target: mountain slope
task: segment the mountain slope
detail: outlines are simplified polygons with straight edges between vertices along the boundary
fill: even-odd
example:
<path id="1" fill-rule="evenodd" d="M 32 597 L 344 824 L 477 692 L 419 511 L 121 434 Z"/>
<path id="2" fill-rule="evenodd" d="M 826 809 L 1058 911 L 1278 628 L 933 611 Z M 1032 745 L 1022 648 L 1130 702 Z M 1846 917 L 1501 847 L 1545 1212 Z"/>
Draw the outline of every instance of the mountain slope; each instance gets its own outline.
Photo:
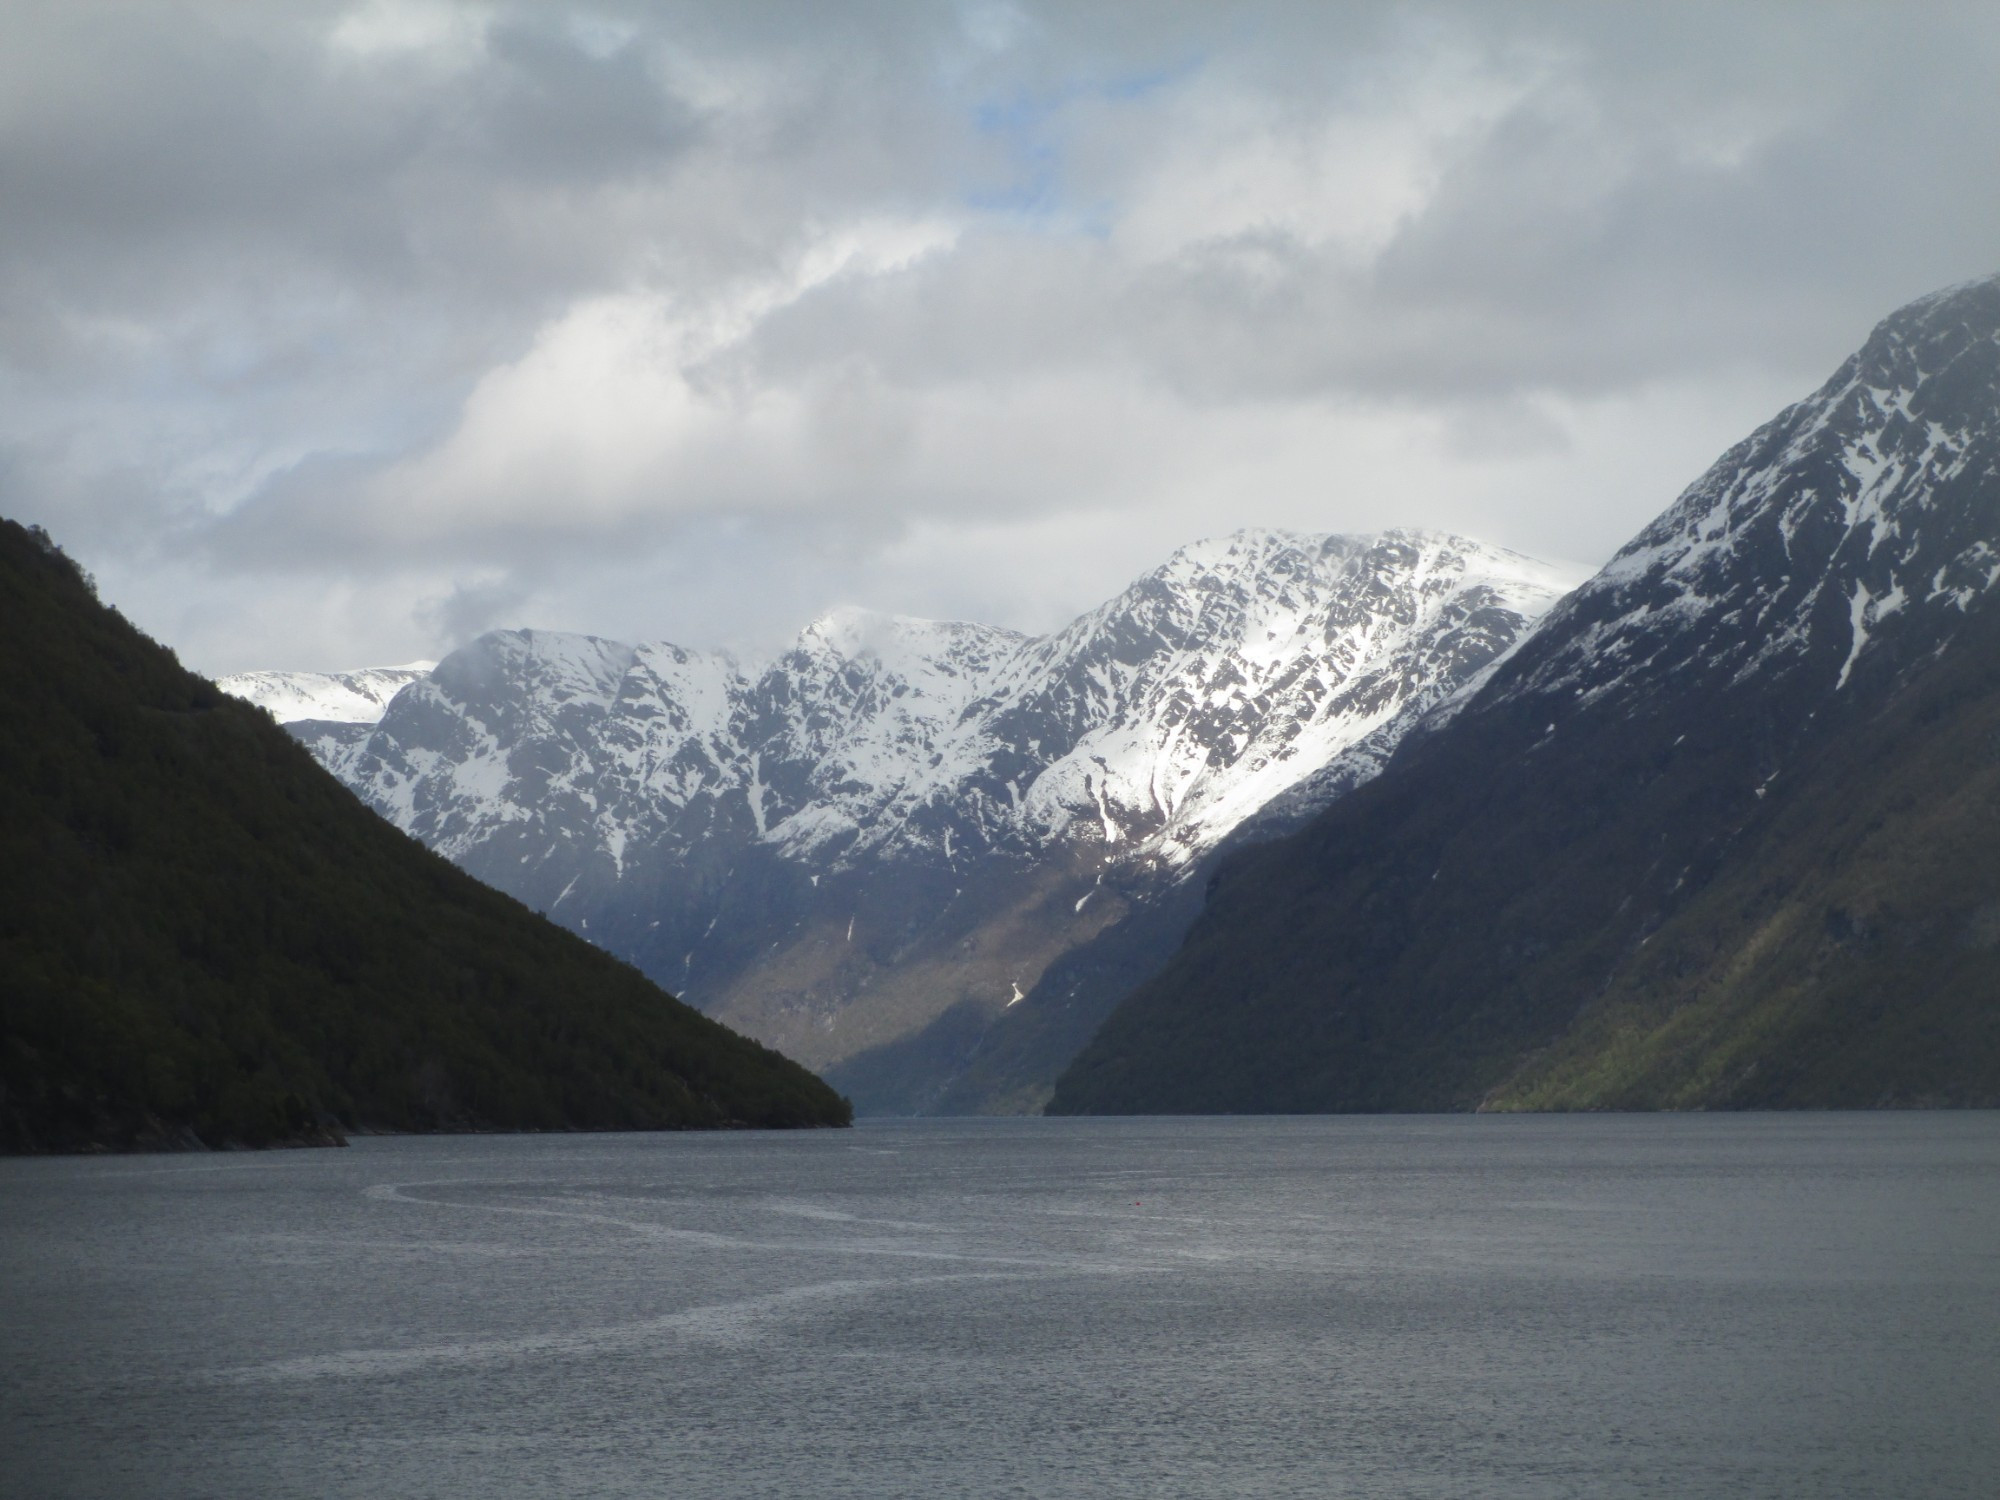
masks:
<path id="1" fill-rule="evenodd" d="M 2000 1102 L 1994 1031 L 2000 964 L 1980 916 L 2000 895 L 1989 738 L 2000 633 L 1992 591 L 2000 562 L 2000 279 L 1926 297 L 1887 320 L 1826 385 L 1732 450 L 1596 577 L 1558 606 L 1488 681 L 1403 744 L 1380 777 L 1337 802 L 1300 835 L 1231 863 L 1175 960 L 1128 998 L 1061 1079 L 1051 1108 L 1070 1111 L 1415 1109 Z"/>
<path id="2" fill-rule="evenodd" d="M 373 728 L 310 721 L 292 729 L 373 807 L 465 868 L 623 956 L 721 1018 L 827 1073 L 867 1111 L 899 1112 L 1038 1104 L 1062 1063 L 1124 986 L 1064 992 L 1062 1042 L 1015 1046 L 1045 1008 L 1039 981 L 1054 963 L 1115 927 L 1142 973 L 1179 935 L 1138 914 L 1191 877 L 1243 821 L 1371 735 L 1384 744 L 1516 640 L 1568 581 L 1527 559 L 1452 537 L 1409 531 L 1364 538 L 1249 532 L 1188 547 L 1109 602 L 1048 637 L 843 610 L 812 624 L 778 660 L 752 672 L 721 656 L 522 630 L 484 636 L 399 693 Z M 991 1067 L 1010 1054 L 1029 1072 Z"/>
<path id="3" fill-rule="evenodd" d="M 331 1140 L 342 1129 L 642 1128 L 840 1123 L 845 1104 L 805 1071 L 673 1001 L 628 967 L 477 883 L 371 815 L 263 714 L 222 694 L 104 606 L 44 536 L 0 522 L 1 691 L 9 705 L 0 744 L 0 1149 Z"/>

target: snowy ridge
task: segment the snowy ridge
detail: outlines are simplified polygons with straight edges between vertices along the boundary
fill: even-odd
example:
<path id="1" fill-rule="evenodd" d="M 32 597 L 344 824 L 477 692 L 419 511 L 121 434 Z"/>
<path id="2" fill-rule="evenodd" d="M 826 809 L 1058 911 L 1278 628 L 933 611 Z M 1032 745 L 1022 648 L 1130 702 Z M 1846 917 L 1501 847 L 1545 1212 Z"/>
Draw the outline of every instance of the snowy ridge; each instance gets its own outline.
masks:
<path id="1" fill-rule="evenodd" d="M 217 684 L 222 690 L 266 709 L 282 723 L 310 720 L 356 724 L 378 723 L 390 700 L 407 684 L 423 678 L 437 665 L 432 661 L 417 661 L 400 666 L 331 673 L 256 671 L 221 678 Z"/>
<path id="2" fill-rule="evenodd" d="M 534 630 L 495 631 L 461 648 L 397 694 L 374 724 L 302 722 L 293 731 L 330 770 L 397 825 L 483 879 L 605 947 L 723 1020 L 815 1067 L 839 1067 L 909 1045 L 917 1052 L 843 1084 L 865 1108 L 923 1108 L 962 1064 L 968 1039 L 1001 1013 L 1020 1018 L 1047 967 L 1148 902 L 1189 890 L 1184 877 L 1274 798 L 1300 816 L 1375 773 L 1411 723 L 1519 640 L 1572 580 L 1525 558 L 1446 535 L 1407 530 L 1363 538 L 1248 531 L 1184 548 L 1111 600 L 1048 636 L 841 609 L 812 622 L 775 661 L 750 669 L 724 655 Z"/>
<path id="3" fill-rule="evenodd" d="M 2000 277 L 1925 299 L 1891 316 L 1825 385 L 1727 453 L 1600 573 L 1563 598 L 1569 579 L 1528 560 L 1449 536 L 1410 531 L 1355 538 L 1252 530 L 1186 547 L 1114 598 L 1046 637 L 843 610 L 813 622 L 779 660 L 751 671 L 721 656 L 525 631 L 485 636 L 400 693 L 375 725 L 308 724 L 297 732 L 352 788 L 410 832 L 747 1031 L 839 1079 L 866 1108 L 921 1113 L 965 1081 L 1014 1109 L 1062 1063 L 1032 1049 L 1100 1016 L 1160 961 L 1200 883 L 1186 878 L 1235 841 L 1284 831 L 1379 772 L 1443 775 L 1475 805 L 1494 761 L 1557 767 L 1538 809 L 1563 809 L 1579 784 L 1609 808 L 1648 788 L 1700 787 L 1701 814 L 1652 831 L 1625 913 L 1635 944 L 1728 849 L 1780 781 L 1966 633 L 1982 634 L 2000 572 Z M 1392 798 L 1353 804 L 1363 822 Z"/>
<path id="4" fill-rule="evenodd" d="M 2000 368 L 2000 277 L 1962 285 L 1920 300 L 1887 319 L 1824 386 L 1735 447 L 1551 616 L 1536 641 L 1547 646 L 1501 696 L 1575 691 L 1581 704 L 1621 695 L 1645 674 L 1697 672 L 1740 683 L 1766 672 L 1818 672 L 1829 690 L 1843 691 L 1887 622 L 1918 632 L 1945 630 L 2000 579 L 2000 561 L 1987 508 L 1964 498 L 2000 464 L 1991 390 Z"/>
<path id="5" fill-rule="evenodd" d="M 1756 1108 L 1941 1106 L 1955 1087 L 1999 1098 L 1991 1075 L 1972 1082 L 2000 982 L 1973 964 L 2000 888 L 1990 857 L 2000 640 L 2000 277 L 1926 297 L 1890 315 L 1823 385 L 1729 450 L 1608 564 L 1402 737 L 1377 782 L 1258 858 L 1220 865 L 1194 943 L 1122 986 L 1121 1002 L 1060 1078 L 1055 1111 Z M 1334 777 L 1377 747 L 1365 740 L 1319 774 Z"/>
<path id="6" fill-rule="evenodd" d="M 933 858 L 950 867 L 984 852 L 1030 857 L 1055 845 L 1098 845 L 1107 858 L 1182 865 L 1210 850 L 1246 817 L 1385 725 L 1429 706 L 1512 643 L 1572 581 L 1535 561 L 1453 537 L 1410 530 L 1360 538 L 1249 531 L 1187 547 L 1114 599 L 1051 636 L 1030 639 L 1000 628 L 839 610 L 809 625 L 787 652 L 752 679 L 727 657 L 534 631 L 495 632 L 454 654 L 401 696 L 367 737 L 312 741 L 321 757 L 385 816 L 460 861 L 507 831 L 521 838 L 511 864 L 575 866 L 599 856 L 621 877 L 635 848 L 668 855 L 718 840 L 767 844 L 789 860 L 832 871 L 880 856 Z"/>
<path id="7" fill-rule="evenodd" d="M 1250 532 L 1185 548 L 1156 573 L 1017 662 L 1029 679 L 1009 717 L 1074 730 L 1074 743 L 1036 776 L 1023 801 L 1030 825 L 1045 839 L 1094 828 L 1106 845 L 1180 865 L 1207 852 L 1243 820 L 1388 722 L 1426 707 L 1514 638 L 1574 581 L 1529 559 L 1443 535 L 1397 530 L 1372 539 Z M 1131 652 L 1134 625 L 1144 627 L 1143 650 Z"/>

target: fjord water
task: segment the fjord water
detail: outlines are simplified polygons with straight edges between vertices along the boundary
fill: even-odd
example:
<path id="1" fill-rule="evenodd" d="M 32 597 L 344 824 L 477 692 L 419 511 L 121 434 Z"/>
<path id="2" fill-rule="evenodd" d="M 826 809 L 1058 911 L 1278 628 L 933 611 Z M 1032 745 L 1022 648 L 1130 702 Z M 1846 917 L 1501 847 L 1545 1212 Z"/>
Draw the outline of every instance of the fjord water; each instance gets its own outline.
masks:
<path id="1" fill-rule="evenodd" d="M 1989 1496 L 2000 1458 L 2000 1114 L 941 1121 L 866 1124 L 850 1132 L 367 1139 L 347 1151 L 0 1162 L 0 1447 L 9 1493 L 25 1496 L 1524 1496 Z"/>

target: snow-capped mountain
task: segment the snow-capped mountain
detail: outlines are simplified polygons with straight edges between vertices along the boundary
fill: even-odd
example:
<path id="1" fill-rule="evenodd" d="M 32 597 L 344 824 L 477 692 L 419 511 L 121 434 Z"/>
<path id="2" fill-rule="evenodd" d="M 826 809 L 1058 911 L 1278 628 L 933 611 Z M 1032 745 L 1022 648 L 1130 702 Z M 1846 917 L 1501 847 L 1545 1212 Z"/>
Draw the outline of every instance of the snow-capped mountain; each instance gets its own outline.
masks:
<path id="1" fill-rule="evenodd" d="M 2000 277 L 1923 297 L 1885 320 L 1825 384 L 1737 445 L 1518 645 L 1406 737 L 1371 784 L 1331 805 L 1296 841 L 1223 865 L 1210 906 L 1177 958 L 1122 1005 L 1064 1078 L 1055 1102 L 1066 1109 L 1429 1109 L 1524 1101 L 1594 1107 L 2000 1098 L 2000 1073 L 1977 1077 L 1996 979 L 1978 913 L 2000 909 L 2000 863 L 1987 858 L 2000 643 Z"/>
<path id="2" fill-rule="evenodd" d="M 536 631 L 496 631 L 456 652 L 397 694 L 373 726 L 302 721 L 293 730 L 374 808 L 455 861 L 624 955 L 704 1008 L 821 1068 L 910 1038 L 962 1003 L 986 1017 L 1031 991 L 1049 961 L 1126 912 L 1141 886 L 1189 870 L 1250 815 L 1370 735 L 1381 744 L 1513 644 L 1572 580 L 1530 559 L 1453 537 L 1409 531 L 1359 538 L 1256 531 L 1189 546 L 1113 600 L 1048 637 L 844 609 L 812 623 L 777 661 L 749 669 L 725 656 Z"/>
<path id="3" fill-rule="evenodd" d="M 222 690 L 266 709 L 281 723 L 310 720 L 371 725 L 379 720 L 389 701 L 406 685 L 427 675 L 437 664 L 431 661 L 417 661 L 394 667 L 366 669 L 343 673 L 318 673 L 266 670 L 233 675 L 218 680 Z"/>
<path id="4" fill-rule="evenodd" d="M 994 683 L 976 745 L 984 758 L 974 790 L 994 799 L 997 785 L 1040 839 L 1100 836 L 1106 851 L 1182 865 L 1208 852 L 1245 818 L 1372 732 L 1436 700 L 1498 654 L 1573 581 L 1545 564 L 1455 538 L 1404 531 L 1368 538 L 1247 532 L 1182 549 L 1165 566 L 1057 634 L 1016 651 Z"/>
<path id="5" fill-rule="evenodd" d="M 2000 579 L 2000 524 L 1991 489 L 2000 434 L 1995 405 L 2000 355 L 2000 278 L 1948 289 L 1915 302 L 1885 321 L 1825 385 L 1735 447 L 1568 602 L 1538 643 L 1531 665 L 1503 689 L 1506 698 L 1564 693 L 1591 702 L 1698 676 L 1731 685 L 1807 672 L 1813 686 L 1840 693 L 1882 637 L 1939 642 Z"/>

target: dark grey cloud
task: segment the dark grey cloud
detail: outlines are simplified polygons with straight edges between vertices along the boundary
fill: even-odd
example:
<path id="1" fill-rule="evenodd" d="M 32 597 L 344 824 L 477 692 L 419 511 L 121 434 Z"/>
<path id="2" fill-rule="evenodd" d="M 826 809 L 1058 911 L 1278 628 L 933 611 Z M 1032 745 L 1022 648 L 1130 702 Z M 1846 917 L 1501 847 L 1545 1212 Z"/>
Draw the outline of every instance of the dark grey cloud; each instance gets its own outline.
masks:
<path id="1" fill-rule="evenodd" d="M 2000 20 L 1988 6 L 1472 4 L 1048 5 L 988 3 L 466 5 L 420 0 L 257 6 L 191 0 L 150 6 L 18 3 L 0 14 L 0 482 L 9 511 L 45 523 L 192 660 L 214 668 L 411 658 L 517 611 L 526 623 L 766 642 L 836 600 L 1045 625 L 1183 540 L 1236 525 L 1448 524 L 1578 562 L 1601 557 L 1774 402 L 1807 389 L 1891 307 L 1934 286 L 2000 268 Z"/>

